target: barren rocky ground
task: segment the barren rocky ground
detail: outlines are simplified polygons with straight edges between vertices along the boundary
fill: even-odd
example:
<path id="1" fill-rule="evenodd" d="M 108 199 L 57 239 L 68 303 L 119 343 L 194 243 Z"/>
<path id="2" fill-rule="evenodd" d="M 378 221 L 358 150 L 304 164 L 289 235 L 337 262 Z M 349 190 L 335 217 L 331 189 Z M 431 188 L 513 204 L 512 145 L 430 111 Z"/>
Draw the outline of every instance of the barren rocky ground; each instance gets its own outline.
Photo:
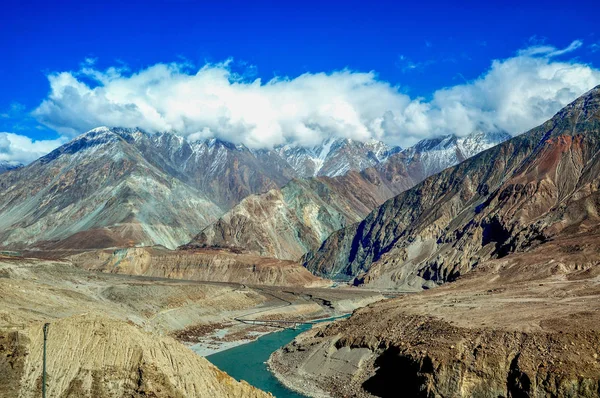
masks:
<path id="1" fill-rule="evenodd" d="M 283 286 L 328 286 L 331 282 L 312 275 L 309 271 L 296 262 L 263 257 L 245 252 L 215 249 L 168 250 L 160 247 L 138 247 L 136 248 L 112 249 L 86 252 L 69 256 L 70 260 L 76 265 L 85 269 L 114 273 L 155 277 L 195 280 Z"/>
<path id="2" fill-rule="evenodd" d="M 315 396 L 328 395 L 336 397 L 396 397 L 402 391 L 405 396 L 450 397 L 597 397 L 600 393 L 600 252 L 597 233 L 586 233 L 571 238 L 552 241 L 531 252 L 513 255 L 486 263 L 458 281 L 421 293 L 405 295 L 357 310 L 351 318 L 308 331 L 271 357 L 271 366 L 286 384 L 311 393 Z"/>
<path id="3" fill-rule="evenodd" d="M 11 257 L 2 256 L 0 263 L 0 397 L 39 396 L 41 387 L 41 370 L 42 324 L 50 322 L 48 346 L 48 397 L 119 397 L 123 396 L 186 397 L 256 397 L 266 395 L 246 384 L 237 382 L 211 365 L 183 344 L 196 336 L 181 332 L 187 330 L 224 330 L 224 340 L 243 339 L 251 327 L 235 321 L 236 317 L 260 311 L 263 316 L 289 317 L 295 319 L 319 317 L 350 310 L 379 298 L 376 293 L 335 291 L 297 287 L 254 287 L 236 283 L 203 282 L 123 275 L 88 271 L 74 266 L 70 261 Z"/>

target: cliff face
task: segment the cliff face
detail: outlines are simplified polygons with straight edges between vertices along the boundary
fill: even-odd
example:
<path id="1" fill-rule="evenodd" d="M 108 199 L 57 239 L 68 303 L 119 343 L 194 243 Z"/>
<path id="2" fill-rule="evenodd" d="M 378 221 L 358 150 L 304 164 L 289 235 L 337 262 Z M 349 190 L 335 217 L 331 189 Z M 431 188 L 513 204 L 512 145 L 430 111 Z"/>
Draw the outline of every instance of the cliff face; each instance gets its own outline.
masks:
<path id="1" fill-rule="evenodd" d="M 127 248 L 129 249 L 106 250 L 83 253 L 70 257 L 71 261 L 80 268 L 91 270 L 122 274 L 166 278 L 207 281 L 233 282 L 256 285 L 301 286 L 326 286 L 330 283 L 313 275 L 298 263 L 221 250 L 205 250 L 171 251 L 158 248 Z"/>
<path id="2" fill-rule="evenodd" d="M 344 276 L 357 276 L 356 282 L 388 287 L 393 286 L 413 289 L 453 280 L 487 259 L 501 257 L 512 252 L 526 251 L 557 236 L 573 234 L 598 225 L 598 193 L 600 165 L 597 155 L 600 145 L 600 88 L 595 88 L 565 108 L 549 121 L 540 126 L 427 179 L 413 188 L 389 200 L 371 213 L 362 221 L 332 234 L 317 251 L 307 254 L 304 264 L 314 273 L 331 277 Z"/>
<path id="3" fill-rule="evenodd" d="M 271 396 L 243 382 L 238 382 L 171 338 L 151 335 L 128 323 L 94 315 L 82 315 L 51 322 L 48 335 L 47 352 L 47 395 L 51 397 L 65 396 L 78 397 L 124 396 L 137 397 L 153 396 L 158 397 L 267 397 Z M 0 397 L 41 397 L 42 352 L 43 344 L 42 324 L 36 324 L 21 332 L 1 332 L 0 351 L 14 363 L 12 367 L 0 366 L 4 370 L 11 370 L 10 379 L 1 379 Z"/>
<path id="4" fill-rule="evenodd" d="M 359 172 L 351 171 L 333 178 L 321 177 L 292 181 L 280 189 L 272 190 L 265 194 L 249 196 L 214 223 L 202 230 L 187 247 L 238 247 L 247 249 L 256 254 L 283 259 L 296 260 L 306 253 L 317 249 L 325 239 L 333 232 L 361 220 L 373 209 L 389 198 L 410 188 L 427 176 L 453 165 L 476 152 L 505 140 L 507 135 L 479 134 L 461 138 L 450 136 L 432 140 L 425 140 L 413 147 L 390 156 L 384 162 Z"/>
<path id="5" fill-rule="evenodd" d="M 293 387 L 314 392 L 325 391 L 336 397 L 392 397 L 402 395 L 420 397 L 595 397 L 600 393 L 600 300 L 598 234 L 597 230 L 568 238 L 560 238 L 530 251 L 487 262 L 457 281 L 438 288 L 377 303 L 358 310 L 348 319 L 314 329 L 301 335 L 270 358 L 270 365 L 282 381 Z"/>

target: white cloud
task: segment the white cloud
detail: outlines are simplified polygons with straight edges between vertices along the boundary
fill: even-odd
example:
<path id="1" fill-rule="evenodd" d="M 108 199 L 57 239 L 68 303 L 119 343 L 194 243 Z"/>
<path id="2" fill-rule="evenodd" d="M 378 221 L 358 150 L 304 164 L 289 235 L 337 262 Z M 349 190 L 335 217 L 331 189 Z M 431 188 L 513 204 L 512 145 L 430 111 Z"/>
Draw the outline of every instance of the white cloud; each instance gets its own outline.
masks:
<path id="1" fill-rule="evenodd" d="M 559 49 L 553 46 L 544 44 L 540 45 L 534 45 L 527 48 L 523 49 L 518 52 L 519 55 L 530 56 L 541 55 L 549 57 L 554 57 L 566 54 L 574 51 L 582 47 L 583 43 L 581 40 L 574 40 L 570 45 L 563 49 Z"/>
<path id="2" fill-rule="evenodd" d="M 25 136 L 7 132 L 0 132 L 0 161 L 5 161 L 14 164 L 26 164 L 48 153 L 66 142 L 66 138 L 61 138 L 53 140 L 33 140 Z"/>
<path id="3" fill-rule="evenodd" d="M 51 93 L 33 113 L 40 122 L 70 137 L 100 125 L 138 127 L 151 131 L 174 130 L 192 139 L 216 137 L 254 147 L 269 147 L 286 142 L 313 144 L 328 136 L 346 137 L 363 140 L 373 138 L 405 146 L 410 145 L 420 139 L 448 133 L 467 134 L 476 129 L 507 131 L 516 134 L 542 123 L 570 101 L 600 83 L 600 71 L 585 64 L 573 61 L 559 61 L 554 58 L 574 51 L 583 45 L 578 39 L 562 50 L 548 45 L 538 45 L 519 51 L 514 57 L 493 61 L 490 69 L 473 81 L 436 91 L 429 101 L 419 98 L 411 98 L 389 83 L 379 80 L 376 74 L 345 70 L 328 73 L 307 73 L 292 79 L 279 77 L 267 82 L 234 73 L 230 62 L 207 65 L 191 73 L 189 64 L 158 64 L 131 74 L 126 68 L 111 68 L 104 71 L 98 70 L 89 62 L 78 72 L 53 73 L 49 77 Z"/>

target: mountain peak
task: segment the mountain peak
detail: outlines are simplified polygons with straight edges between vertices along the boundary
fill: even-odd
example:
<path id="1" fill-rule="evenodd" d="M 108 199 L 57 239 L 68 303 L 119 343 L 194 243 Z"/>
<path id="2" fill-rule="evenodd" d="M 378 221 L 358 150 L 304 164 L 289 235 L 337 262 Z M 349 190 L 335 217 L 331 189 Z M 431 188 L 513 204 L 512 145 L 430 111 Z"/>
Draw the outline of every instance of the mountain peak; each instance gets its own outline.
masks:
<path id="1" fill-rule="evenodd" d="M 550 123 L 556 126 L 551 132 L 553 136 L 564 134 L 573 134 L 579 131 L 585 131 L 590 127 L 590 123 L 600 126 L 600 85 L 590 90 L 563 108 L 550 120 L 540 127 L 545 128 Z"/>
<path id="2" fill-rule="evenodd" d="M 9 171 L 17 169 L 23 167 L 23 164 L 16 162 L 7 161 L 3 160 L 0 160 L 0 174 Z"/>

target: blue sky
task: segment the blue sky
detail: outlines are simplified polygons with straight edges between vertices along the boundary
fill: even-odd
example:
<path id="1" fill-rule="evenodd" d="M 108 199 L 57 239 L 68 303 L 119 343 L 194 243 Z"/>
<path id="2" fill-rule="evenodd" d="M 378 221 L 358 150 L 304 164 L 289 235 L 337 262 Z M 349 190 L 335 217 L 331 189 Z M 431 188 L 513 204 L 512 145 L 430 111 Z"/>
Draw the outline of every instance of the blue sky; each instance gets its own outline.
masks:
<path id="1" fill-rule="evenodd" d="M 308 92 L 313 89 L 315 95 L 336 97 L 336 90 L 347 90 L 338 97 L 356 94 L 348 86 L 382 84 L 383 98 L 390 94 L 389 108 L 427 105 L 443 115 L 442 103 L 431 102 L 440 89 L 469 85 L 493 72 L 493 60 L 507 60 L 523 57 L 543 58 L 545 64 L 560 63 L 581 66 L 573 76 L 563 79 L 563 85 L 574 76 L 583 76 L 580 84 L 567 87 L 573 94 L 595 81 L 581 67 L 593 72 L 600 68 L 600 33 L 597 28 L 600 6 L 592 2 L 547 2 L 538 4 L 519 2 L 464 2 L 460 5 L 443 2 L 283 2 L 104 1 L 82 1 L 40 2 L 4 0 L 0 17 L 0 131 L 28 137 L 36 140 L 67 139 L 99 121 L 133 123 L 138 116 L 120 114 L 105 120 L 99 116 L 112 102 L 121 84 L 102 91 L 103 103 L 93 107 L 85 103 L 92 97 L 99 98 L 99 92 L 90 92 L 75 99 L 55 98 L 42 109 L 37 108 L 52 95 L 49 77 L 65 71 L 90 89 L 106 85 L 118 73 L 121 79 L 159 65 L 178 65 L 178 73 L 191 76 L 208 63 L 217 71 L 226 69 L 228 81 L 240 79 L 248 83 L 260 77 L 262 85 L 276 77 L 294 81 L 299 75 L 348 71 L 347 75 L 310 82 L 300 88 L 297 81 L 292 88 L 280 86 L 291 103 L 310 100 Z M 373 137 L 407 145 L 419 138 L 453 129 L 447 122 L 430 122 L 420 131 L 406 113 L 393 115 L 394 122 L 382 123 L 386 109 L 368 110 L 370 94 L 366 93 L 364 102 L 307 104 L 305 119 L 316 120 L 318 124 L 275 117 L 277 126 L 273 132 L 273 109 L 268 123 L 237 114 L 228 107 L 223 114 L 236 116 L 225 126 L 204 118 L 188 124 L 177 123 L 177 110 L 150 103 L 161 115 L 171 115 L 160 122 L 149 122 L 141 100 L 118 99 L 119 106 L 139 107 L 140 126 L 150 129 L 186 129 L 185 134 L 199 138 L 215 135 L 257 146 L 286 141 L 312 142 L 323 134 L 345 134 L 355 138 Z M 348 131 L 314 115 L 313 109 L 333 109 Z M 492 125 L 498 128 L 526 128 L 527 124 L 511 126 L 494 121 L 476 119 L 473 125 Z M 549 112 L 570 96 L 547 98 Z M 161 89 L 168 91 L 173 72 L 155 77 L 166 80 Z M 356 83 L 357 74 L 373 71 L 373 75 Z M 356 112 L 356 118 L 344 110 L 346 104 Z M 65 107 L 80 110 L 69 114 L 59 109 Z M 272 102 L 282 97 L 262 93 Z M 325 93 L 313 88 L 322 85 L 330 87 Z M 395 98 L 389 90 L 396 91 L 404 96 Z M 256 131 L 251 135 L 243 134 L 243 129 Z M 489 98 L 481 103 L 484 108 L 490 104 Z M 149 85 L 134 90 L 147 91 Z M 536 54 L 534 48 L 546 49 Z M 207 104 L 203 97 L 197 104 Z"/>

